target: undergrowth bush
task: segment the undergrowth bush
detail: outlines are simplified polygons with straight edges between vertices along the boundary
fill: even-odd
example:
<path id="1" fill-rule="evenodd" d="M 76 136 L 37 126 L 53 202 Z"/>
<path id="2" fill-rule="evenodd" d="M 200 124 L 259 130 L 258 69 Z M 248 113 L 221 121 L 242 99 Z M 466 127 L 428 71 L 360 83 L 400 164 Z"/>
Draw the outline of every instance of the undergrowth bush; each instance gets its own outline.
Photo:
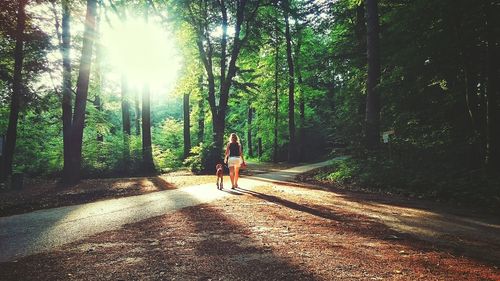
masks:
<path id="1" fill-rule="evenodd" d="M 203 173 L 212 173 L 216 163 L 222 158 L 220 153 L 218 153 L 214 142 L 205 144 L 201 142 L 199 146 L 196 146 L 191 149 L 190 156 L 185 159 L 184 164 L 186 166 L 194 173 L 198 174 Z"/>
<path id="2" fill-rule="evenodd" d="M 456 173 L 450 171 L 451 167 L 434 165 L 433 164 L 423 165 L 418 168 L 409 168 L 395 161 L 377 155 L 365 158 L 355 157 L 336 161 L 329 167 L 319 170 L 313 175 L 313 179 L 350 189 L 357 189 L 388 192 L 401 194 L 409 196 L 426 198 L 438 201 L 447 202 L 461 206 L 474 206 L 489 212 L 498 212 L 500 205 L 500 176 L 489 175 L 479 170 L 470 172 Z"/>

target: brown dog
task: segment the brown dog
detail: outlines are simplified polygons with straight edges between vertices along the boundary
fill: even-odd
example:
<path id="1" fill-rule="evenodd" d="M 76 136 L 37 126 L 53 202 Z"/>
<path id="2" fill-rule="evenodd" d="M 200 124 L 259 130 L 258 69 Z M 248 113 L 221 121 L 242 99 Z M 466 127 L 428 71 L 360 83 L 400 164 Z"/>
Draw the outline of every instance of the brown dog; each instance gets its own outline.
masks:
<path id="1" fill-rule="evenodd" d="M 223 189 L 223 176 L 224 172 L 223 165 L 221 164 L 217 164 L 216 167 L 216 172 L 217 180 L 216 184 L 218 189 L 221 190 Z M 219 181 L 220 179 L 220 183 Z"/>

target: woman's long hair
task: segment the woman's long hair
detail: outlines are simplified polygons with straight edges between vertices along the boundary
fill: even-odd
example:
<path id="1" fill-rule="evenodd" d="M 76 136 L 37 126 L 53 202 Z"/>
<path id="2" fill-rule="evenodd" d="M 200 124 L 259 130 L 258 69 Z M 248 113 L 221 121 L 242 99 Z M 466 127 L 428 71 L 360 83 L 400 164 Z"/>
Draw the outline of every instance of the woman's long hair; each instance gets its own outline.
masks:
<path id="1" fill-rule="evenodd" d="M 235 133 L 231 133 L 229 137 L 229 141 L 227 142 L 231 143 L 233 142 L 233 138 L 237 139 L 236 140 L 235 142 L 239 145 L 240 145 L 239 138 Z"/>

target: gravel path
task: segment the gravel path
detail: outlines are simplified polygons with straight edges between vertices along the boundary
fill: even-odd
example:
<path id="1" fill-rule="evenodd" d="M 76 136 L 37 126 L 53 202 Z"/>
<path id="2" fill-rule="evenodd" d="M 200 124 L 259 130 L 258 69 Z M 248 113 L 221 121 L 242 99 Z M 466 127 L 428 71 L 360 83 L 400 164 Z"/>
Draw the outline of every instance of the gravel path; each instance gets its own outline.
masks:
<path id="1" fill-rule="evenodd" d="M 118 229 L 124 225 L 144 220 L 153 217 L 174 212 L 182 208 L 210 202 L 223 198 L 232 193 L 226 189 L 222 192 L 217 191 L 214 183 L 158 192 L 142 195 L 102 201 L 91 203 L 37 211 L 29 213 L 0 218 L 0 262 L 10 261 L 26 256 L 47 251 L 59 246 L 82 239 L 101 232 Z M 241 179 L 239 185 L 245 188 L 250 189 L 265 182 L 292 181 L 297 175 L 322 166 L 328 165 L 330 161 L 312 164 L 246 178 Z M 225 176 L 226 187 L 229 186 L 229 177 Z"/>

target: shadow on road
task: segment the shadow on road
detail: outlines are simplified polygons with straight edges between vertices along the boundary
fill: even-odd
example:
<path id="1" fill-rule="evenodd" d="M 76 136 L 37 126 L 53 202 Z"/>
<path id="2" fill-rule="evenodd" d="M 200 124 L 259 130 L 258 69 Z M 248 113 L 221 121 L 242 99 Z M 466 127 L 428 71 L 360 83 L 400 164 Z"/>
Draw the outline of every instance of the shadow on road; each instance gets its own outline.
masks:
<path id="1" fill-rule="evenodd" d="M 347 221 L 350 219 L 347 217 L 341 216 L 332 212 L 327 212 L 323 210 L 316 209 L 306 206 L 275 196 L 257 192 L 250 190 L 242 188 L 238 188 L 238 191 L 258 198 L 266 201 L 278 204 L 285 207 L 293 209 L 299 211 L 308 213 L 315 216 L 331 220 L 340 221 L 338 222 Z"/>
<path id="2" fill-rule="evenodd" d="M 264 280 L 268 279 L 283 280 L 314 280 L 321 279 L 305 267 L 269 246 L 265 232 L 256 233 L 241 221 L 241 216 L 264 216 L 267 220 L 278 223 L 295 221 L 295 217 L 289 217 L 285 208 L 311 216 L 302 216 L 304 229 L 320 227 L 326 230 L 347 232 L 345 237 L 360 236 L 374 242 L 399 244 L 423 253 L 437 252 L 469 257 L 495 265 L 499 265 L 498 237 L 487 240 L 489 236 L 499 232 L 495 225 L 475 223 L 463 218 L 447 221 L 448 216 L 441 213 L 391 205 L 391 200 L 365 200 L 355 194 L 346 193 L 342 194 L 306 186 L 308 190 L 314 191 L 317 200 L 301 199 L 297 195 L 284 193 L 282 197 L 276 193 L 239 188 L 235 190 L 223 189 L 225 193 L 236 196 L 239 204 L 260 204 L 259 214 L 249 205 L 248 214 L 231 214 L 231 203 L 211 205 L 206 204 L 183 208 L 173 213 L 155 217 L 125 226 L 120 230 L 102 232 L 87 239 L 64 246 L 48 253 L 29 256 L 16 262 L 0 263 L 0 280 L 33 280 L 66 279 L 69 275 L 77 279 L 148 279 L 159 280 L 172 278 L 191 280 L 225 279 Z M 275 175 L 264 180 L 264 184 L 270 182 L 297 190 L 304 189 L 303 184 L 278 182 Z M 449 234 L 450 222 L 453 227 L 463 227 L 456 240 L 444 237 Z M 431 243 L 422 242 L 413 230 L 418 230 L 432 238 Z M 195 201 L 203 194 L 185 193 L 182 200 Z M 456 275 L 460 269 L 439 267 L 440 271 Z M 462 240 L 464 232 L 476 235 L 476 241 Z M 160 200 L 161 204 L 178 201 L 182 198 L 168 198 L 166 194 L 165 200 Z M 70 213 L 65 212 L 54 218 L 54 225 Z M 327 240 L 323 246 L 336 250 L 337 245 Z M 309 236 L 306 241 L 316 247 L 316 236 Z M 151 202 L 145 201 L 140 203 L 146 213 Z M 267 202 L 284 208 L 272 208 L 257 201 Z M 360 255 L 352 246 L 353 256 Z M 212 194 L 220 192 L 213 185 Z M 138 215 L 129 210 L 128 217 Z M 359 259 L 376 258 L 375 256 L 364 256 Z M 257 199 L 250 203 L 247 196 Z M 293 174 L 284 172 L 285 178 Z"/>
<path id="3" fill-rule="evenodd" d="M 201 259 L 197 261 L 197 274 L 203 274 L 213 280 L 261 280 L 319 280 L 313 273 L 307 271 L 307 269 L 296 264 L 286 258 L 276 255 L 270 247 L 263 241 L 263 237 L 256 235 L 246 226 L 233 218 L 229 217 L 219 208 L 211 206 L 205 206 L 201 208 L 186 208 L 181 211 L 191 225 L 196 238 L 189 242 L 189 247 L 193 247 L 193 254 Z M 167 252 L 165 258 L 172 255 Z M 186 258 L 187 263 L 192 262 Z"/>
<path id="4" fill-rule="evenodd" d="M 424 241 L 432 243 L 418 243 L 419 250 L 430 251 L 435 251 L 435 245 L 439 245 L 441 251 L 458 256 L 465 256 L 497 266 L 500 264 L 500 225 L 483 222 L 428 210 L 424 211 L 407 207 L 400 203 L 394 205 L 402 209 L 395 209 L 390 204 L 390 200 L 382 198 L 383 204 L 372 200 L 364 200 L 356 197 L 356 193 L 336 195 L 332 201 L 331 191 L 317 190 L 324 193 L 325 202 L 301 204 L 276 196 L 241 188 L 237 188 L 240 192 L 257 198 L 318 217 L 347 224 L 349 231 L 369 238 L 395 240 L 399 243 L 412 247 L 416 245 L 414 241 Z M 283 186 L 297 187 L 302 188 L 299 184 L 277 183 Z M 368 222 L 368 224 L 359 224 L 360 221 Z"/>

